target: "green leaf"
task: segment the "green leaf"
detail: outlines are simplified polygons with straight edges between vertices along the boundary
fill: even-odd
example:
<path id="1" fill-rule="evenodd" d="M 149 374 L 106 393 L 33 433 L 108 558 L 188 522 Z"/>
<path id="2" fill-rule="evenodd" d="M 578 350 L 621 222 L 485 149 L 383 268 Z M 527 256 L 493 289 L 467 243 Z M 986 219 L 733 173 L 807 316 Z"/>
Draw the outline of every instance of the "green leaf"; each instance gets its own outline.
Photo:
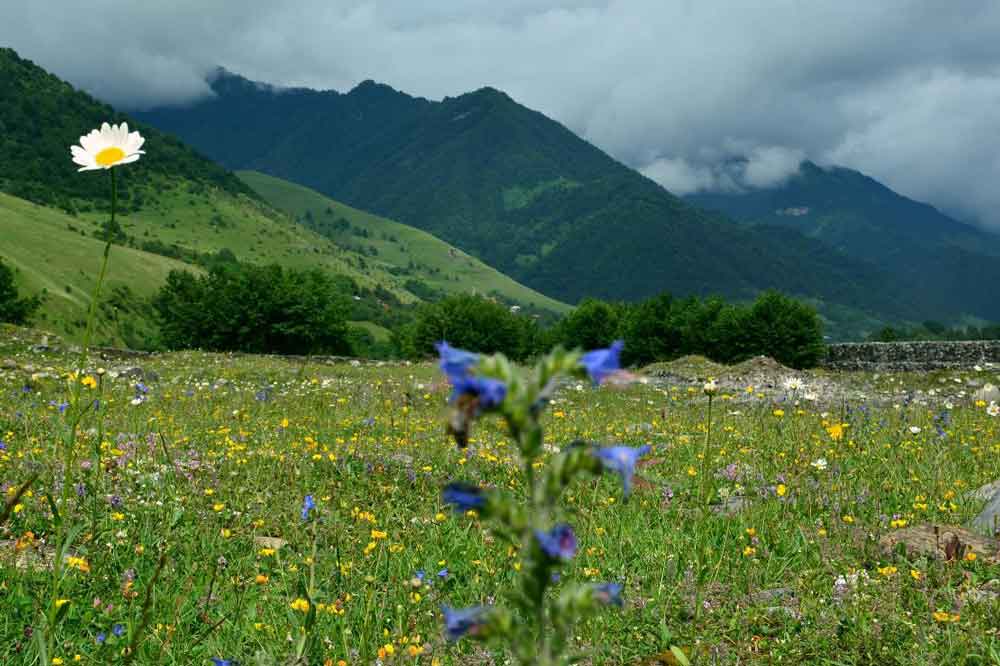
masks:
<path id="1" fill-rule="evenodd" d="M 691 666 L 689 661 L 687 657 L 682 650 L 678 646 L 670 646 L 670 651 L 674 656 L 681 666 Z"/>

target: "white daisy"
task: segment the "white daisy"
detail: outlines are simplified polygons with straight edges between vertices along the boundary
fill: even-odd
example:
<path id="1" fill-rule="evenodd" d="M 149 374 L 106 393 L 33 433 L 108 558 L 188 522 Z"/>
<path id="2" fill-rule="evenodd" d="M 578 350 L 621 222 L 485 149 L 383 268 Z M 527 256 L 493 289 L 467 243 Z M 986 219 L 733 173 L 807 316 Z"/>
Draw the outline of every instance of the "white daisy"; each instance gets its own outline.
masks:
<path id="1" fill-rule="evenodd" d="M 783 386 L 786 391 L 797 391 L 803 388 L 803 384 L 801 380 L 795 377 L 791 377 L 784 381 Z"/>
<path id="2" fill-rule="evenodd" d="M 994 417 L 1000 416 L 1000 406 L 995 401 L 990 403 L 986 410 L 987 414 Z"/>
<path id="3" fill-rule="evenodd" d="M 71 146 L 72 161 L 81 167 L 78 171 L 109 169 L 118 165 L 136 162 L 145 151 L 140 150 L 145 140 L 137 131 L 130 133 L 126 122 L 115 126 L 104 122 L 99 130 L 93 130 L 88 134 L 79 138 L 80 145 Z"/>

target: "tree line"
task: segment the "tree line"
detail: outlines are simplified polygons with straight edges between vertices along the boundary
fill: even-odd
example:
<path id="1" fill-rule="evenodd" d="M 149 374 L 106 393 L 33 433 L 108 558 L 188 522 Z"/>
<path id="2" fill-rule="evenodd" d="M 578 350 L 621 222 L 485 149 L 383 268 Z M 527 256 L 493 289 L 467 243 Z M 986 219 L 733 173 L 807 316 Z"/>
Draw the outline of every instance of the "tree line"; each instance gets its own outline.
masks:
<path id="1" fill-rule="evenodd" d="M 502 352 L 515 360 L 526 361 L 556 345 L 588 349 L 603 347 L 618 339 L 625 340 L 623 362 L 634 367 L 696 353 L 727 364 L 759 355 L 767 355 L 790 367 L 814 367 L 825 354 L 822 321 L 812 306 L 775 291 L 762 292 L 752 303 L 731 303 L 720 298 L 676 297 L 666 293 L 632 304 L 587 298 L 564 317 L 549 322 L 493 299 L 472 295 L 453 295 L 416 306 L 405 306 L 386 290 L 364 291 L 352 280 L 315 270 L 297 270 L 280 266 L 243 263 L 221 253 L 202 264 L 208 269 L 200 275 L 187 271 L 172 271 L 151 302 L 160 334 L 150 345 L 164 349 L 200 348 L 205 350 L 289 354 L 335 354 L 422 359 L 433 355 L 435 342 L 444 339 L 459 347 L 481 352 Z M 11 269 L 0 263 L 0 319 L 24 323 L 39 306 L 38 298 L 18 298 Z M 348 321 L 377 321 L 392 332 L 391 342 L 376 344 L 370 334 L 348 325 Z"/>

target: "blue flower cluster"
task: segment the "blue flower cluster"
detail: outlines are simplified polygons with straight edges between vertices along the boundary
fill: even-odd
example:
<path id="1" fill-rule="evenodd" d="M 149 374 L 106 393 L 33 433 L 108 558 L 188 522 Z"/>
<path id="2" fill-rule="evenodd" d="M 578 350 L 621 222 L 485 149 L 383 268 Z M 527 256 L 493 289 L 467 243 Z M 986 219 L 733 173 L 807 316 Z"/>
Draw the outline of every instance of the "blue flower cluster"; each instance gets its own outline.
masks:
<path id="1" fill-rule="evenodd" d="M 452 387 L 451 403 L 456 404 L 458 417 L 449 426 L 461 447 L 467 440 L 468 425 L 485 410 L 501 410 L 510 423 L 511 413 L 518 414 L 518 406 L 504 405 L 509 389 L 503 381 L 475 374 L 481 360 L 478 354 L 450 346 L 446 341 L 436 345 L 440 358 L 440 367 Z M 577 554 L 578 542 L 572 526 L 560 522 L 548 530 L 536 528 L 524 533 L 528 539 L 533 538 L 539 564 L 530 575 L 539 576 L 543 599 L 545 585 L 560 578 L 552 569 L 557 563 L 570 561 Z M 651 450 L 650 446 L 632 447 L 619 445 L 607 447 L 588 446 L 584 458 L 592 463 L 579 463 L 579 449 L 569 455 L 577 458 L 564 458 L 573 470 L 608 471 L 620 476 L 626 498 L 630 495 L 636 467 L 640 458 Z M 489 637 L 500 631 L 496 628 L 503 617 L 498 608 L 488 605 L 477 605 L 465 608 L 442 607 L 447 638 L 453 641 L 465 636 Z M 620 339 L 607 348 L 587 352 L 574 361 L 572 356 L 560 367 L 558 354 L 550 361 L 562 372 L 585 372 L 594 385 L 599 385 L 621 372 L 620 359 L 623 343 Z M 501 512 L 505 501 L 498 492 L 467 483 L 453 482 L 443 489 L 442 498 L 458 515 L 475 510 L 485 517 L 494 517 L 494 509 Z M 575 603 L 592 606 L 622 606 L 622 585 L 608 582 L 581 586 Z M 537 420 L 533 425 L 515 421 L 510 426 L 515 438 L 527 432 L 535 433 L 536 441 L 541 437 Z M 528 398 L 544 406 L 551 382 L 547 383 L 540 396 Z M 525 465 L 532 464 L 534 449 L 522 445 L 522 452 L 527 454 Z M 529 419 L 538 418 L 533 402 Z M 416 575 L 423 582 L 426 574 L 421 571 Z"/>

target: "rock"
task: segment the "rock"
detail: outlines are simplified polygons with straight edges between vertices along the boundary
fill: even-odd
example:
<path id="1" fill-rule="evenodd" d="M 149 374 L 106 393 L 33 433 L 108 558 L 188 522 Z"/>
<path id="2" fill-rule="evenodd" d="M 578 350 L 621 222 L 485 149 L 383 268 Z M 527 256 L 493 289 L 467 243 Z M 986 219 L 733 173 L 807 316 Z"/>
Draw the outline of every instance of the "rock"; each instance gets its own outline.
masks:
<path id="1" fill-rule="evenodd" d="M 1000 402 L 1000 388 L 991 384 L 987 384 L 973 394 L 973 401 L 983 401 L 987 403 L 994 402 Z"/>
<path id="2" fill-rule="evenodd" d="M 711 508 L 715 513 L 726 516 L 734 515 L 742 510 L 749 501 L 744 497 L 738 496 L 732 496 L 724 499 L 718 504 L 713 504 Z"/>
<path id="3" fill-rule="evenodd" d="M 18 365 L 17 362 L 12 359 L 3 359 L 0 363 L 0 368 L 4 369 L 11 370 L 17 369 Z"/>
<path id="4" fill-rule="evenodd" d="M 941 525 L 921 525 L 893 531 L 880 539 L 879 545 L 884 554 L 889 555 L 899 547 L 903 547 L 909 556 L 925 556 L 945 560 L 950 558 L 959 559 L 963 557 L 969 552 L 975 553 L 977 557 L 995 559 L 998 552 L 997 540 L 984 537 L 961 527 Z"/>
<path id="5" fill-rule="evenodd" d="M 967 499 L 981 501 L 985 502 L 991 500 L 1000 490 L 1000 480 L 999 480 L 986 484 L 975 490 L 970 492 L 966 495 Z"/>
<path id="6" fill-rule="evenodd" d="M 269 548 L 275 550 L 279 550 L 288 542 L 280 538 L 264 536 L 255 536 L 254 541 L 255 545 L 265 548 Z"/>
<path id="7" fill-rule="evenodd" d="M 972 528 L 984 534 L 994 535 L 998 528 L 1000 528 L 1000 494 L 995 493 L 980 513 L 972 520 L 971 525 Z"/>
<path id="8" fill-rule="evenodd" d="M 1000 597 L 1000 593 L 990 590 L 972 589 L 965 592 L 962 596 L 963 600 L 969 603 L 989 603 L 995 601 Z"/>
<path id="9" fill-rule="evenodd" d="M 138 366 L 134 366 L 119 371 L 119 376 L 132 380 L 149 382 L 151 383 L 159 380 L 159 375 L 154 371 L 145 369 Z"/>
<path id="10" fill-rule="evenodd" d="M 409 467 L 413 465 L 413 458 L 407 454 L 401 453 L 396 453 L 390 456 L 390 461 Z"/>
<path id="11" fill-rule="evenodd" d="M 750 601 L 755 604 L 759 603 L 772 602 L 795 597 L 795 592 L 792 588 L 784 587 L 760 591 L 750 596 Z"/>

